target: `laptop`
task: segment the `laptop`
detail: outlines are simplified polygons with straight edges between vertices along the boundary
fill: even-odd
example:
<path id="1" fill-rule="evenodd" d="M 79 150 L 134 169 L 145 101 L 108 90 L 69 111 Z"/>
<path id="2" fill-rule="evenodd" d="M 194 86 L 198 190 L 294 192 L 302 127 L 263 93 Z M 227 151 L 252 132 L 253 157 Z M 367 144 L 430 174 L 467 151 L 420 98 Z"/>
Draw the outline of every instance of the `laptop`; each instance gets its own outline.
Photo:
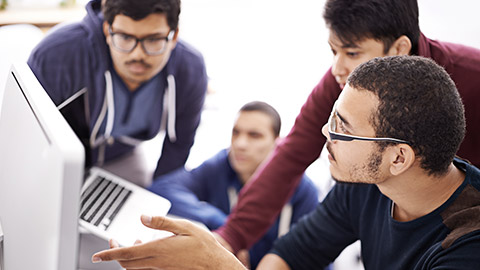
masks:
<path id="1" fill-rule="evenodd" d="M 142 214 L 154 216 L 165 216 L 172 205 L 168 200 L 164 198 L 100 168 L 94 167 L 89 170 L 89 172 L 81 191 L 79 218 L 81 227 L 103 239 L 107 240 L 113 238 L 122 246 L 130 246 L 137 240 L 144 242 L 171 235 L 169 232 L 156 230 L 146 227 L 139 221 Z"/>
<path id="2" fill-rule="evenodd" d="M 9 261 L 13 263 L 18 261 L 15 256 L 20 256 L 22 250 L 31 255 L 40 245 L 44 254 L 38 251 L 38 258 L 49 260 L 44 266 L 35 269 L 52 269 L 54 254 L 60 258 L 74 253 L 69 249 L 76 249 L 77 231 L 88 232 L 106 240 L 114 238 L 123 246 L 131 246 L 137 239 L 144 242 L 171 234 L 145 227 L 140 220 L 140 215 L 165 216 L 172 205 L 168 200 L 128 181 L 99 168 L 84 169 L 85 150 L 77 137 L 26 63 L 15 63 L 9 72 L 0 110 L 0 151 L 0 217 L 7 241 Z M 70 269 L 71 259 L 67 263 L 59 262 L 58 269 Z M 30 266 L 11 266 L 14 269 L 31 269 Z M 28 225 L 32 220 L 36 220 L 35 226 Z M 34 244 L 26 244 L 33 240 Z"/>

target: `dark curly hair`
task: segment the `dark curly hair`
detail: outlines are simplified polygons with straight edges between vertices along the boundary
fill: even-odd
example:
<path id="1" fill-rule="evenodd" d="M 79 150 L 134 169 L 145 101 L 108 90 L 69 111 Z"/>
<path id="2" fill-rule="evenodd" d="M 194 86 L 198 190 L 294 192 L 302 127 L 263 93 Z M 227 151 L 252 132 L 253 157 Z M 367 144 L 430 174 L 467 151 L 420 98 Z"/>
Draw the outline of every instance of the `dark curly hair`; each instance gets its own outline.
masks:
<path id="1" fill-rule="evenodd" d="M 409 38 L 412 44 L 411 53 L 416 55 L 420 33 L 418 18 L 418 7 L 417 0 L 328 0 L 325 5 L 323 14 L 327 27 L 345 44 L 353 44 L 366 38 L 371 38 L 383 42 L 384 46 L 384 53 L 387 53 L 394 41 L 398 39 L 400 36 L 405 35 Z"/>
<path id="2" fill-rule="evenodd" d="M 360 91 L 371 91 L 379 98 L 379 105 L 376 112 L 372 114 L 370 121 L 378 137 L 392 137 L 407 141 L 420 159 L 421 167 L 431 175 L 440 176 L 447 172 L 449 165 L 452 161 L 465 135 L 465 125 L 464 108 L 461 99 L 454 83 L 446 71 L 432 60 L 427 58 L 416 56 L 395 56 L 391 57 L 376 58 L 358 66 L 351 74 L 348 79 L 347 84 Z M 377 142 L 381 150 L 393 143 L 387 142 Z"/>
<path id="3" fill-rule="evenodd" d="M 135 20 L 140 20 L 151 14 L 158 13 L 166 14 L 168 24 L 171 30 L 177 30 L 179 20 L 180 8 L 181 5 L 180 0 L 102 0 L 102 11 L 104 16 L 104 20 L 108 22 L 110 25 L 113 23 L 115 16 L 121 14 L 129 17 Z"/>

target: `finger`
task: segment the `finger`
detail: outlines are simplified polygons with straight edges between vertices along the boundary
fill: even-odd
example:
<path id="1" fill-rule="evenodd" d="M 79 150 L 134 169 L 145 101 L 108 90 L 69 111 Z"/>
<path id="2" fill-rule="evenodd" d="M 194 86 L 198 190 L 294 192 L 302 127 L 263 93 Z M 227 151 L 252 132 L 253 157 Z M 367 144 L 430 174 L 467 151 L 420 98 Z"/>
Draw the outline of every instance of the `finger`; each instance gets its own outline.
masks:
<path id="1" fill-rule="evenodd" d="M 172 219 L 167 217 L 159 216 L 153 216 L 155 217 L 143 215 L 142 214 L 141 219 L 142 223 L 146 226 L 153 229 L 169 231 L 177 235 L 182 234 L 189 234 L 195 226 L 194 224 L 185 220 L 176 219 Z"/>
<path id="2" fill-rule="evenodd" d="M 145 243 L 129 247 L 122 247 L 106 250 L 101 251 L 96 253 L 92 256 L 92 262 L 97 263 L 103 261 L 107 261 L 118 260 L 116 261 L 125 260 L 133 260 L 148 257 L 147 253 L 148 247 Z"/>
<path id="3" fill-rule="evenodd" d="M 116 248 L 120 247 L 120 246 L 116 240 L 112 239 L 111 240 L 110 238 L 109 243 L 110 248 Z"/>

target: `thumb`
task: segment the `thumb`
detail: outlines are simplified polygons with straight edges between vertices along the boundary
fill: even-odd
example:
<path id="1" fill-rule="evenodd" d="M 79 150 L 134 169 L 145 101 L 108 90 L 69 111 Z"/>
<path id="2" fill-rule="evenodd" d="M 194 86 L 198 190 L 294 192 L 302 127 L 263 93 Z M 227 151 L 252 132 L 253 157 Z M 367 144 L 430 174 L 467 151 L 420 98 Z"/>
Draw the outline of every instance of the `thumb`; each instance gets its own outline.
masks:
<path id="1" fill-rule="evenodd" d="M 153 216 L 142 215 L 141 218 L 142 223 L 146 226 L 153 229 L 162 230 L 168 231 L 174 233 L 175 235 L 182 234 L 189 232 L 188 228 L 190 227 L 186 221 L 182 220 L 169 218 L 162 216 Z"/>

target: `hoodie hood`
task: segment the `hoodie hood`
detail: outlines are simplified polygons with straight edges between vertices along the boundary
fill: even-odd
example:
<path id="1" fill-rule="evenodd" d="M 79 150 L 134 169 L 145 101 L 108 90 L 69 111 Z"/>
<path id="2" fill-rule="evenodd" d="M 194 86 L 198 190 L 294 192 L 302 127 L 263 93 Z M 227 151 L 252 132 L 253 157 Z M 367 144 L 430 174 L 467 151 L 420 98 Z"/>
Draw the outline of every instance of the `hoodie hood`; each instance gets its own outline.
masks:
<path id="1" fill-rule="evenodd" d="M 87 34 L 87 38 L 90 42 L 95 50 L 95 51 L 100 58 L 96 59 L 102 62 L 107 68 L 110 61 L 110 57 L 109 48 L 105 41 L 106 38 L 103 32 L 103 15 L 101 11 L 101 0 L 95 0 L 87 3 L 86 8 L 87 14 L 82 21 L 82 25 L 86 30 Z"/>
<path id="2" fill-rule="evenodd" d="M 162 174 L 183 165 L 193 143 L 195 131 L 199 124 L 201 112 L 206 93 L 207 77 L 203 57 L 196 49 L 182 41 L 178 41 L 158 79 L 162 82 L 158 89 L 160 99 L 152 117 L 152 122 L 148 129 L 131 137 L 118 135 L 114 138 L 110 137 L 114 118 L 115 106 L 111 98 L 114 93 L 111 82 L 112 64 L 110 50 L 103 32 L 103 14 L 101 10 L 101 0 L 92 0 L 86 4 L 86 16 L 79 22 L 62 25 L 45 37 L 32 52 L 28 62 L 37 77 L 81 140 L 91 158 L 87 164 L 95 164 L 101 150 L 100 146 L 108 147 L 106 161 L 131 151 L 139 142 L 151 139 L 164 130 L 167 136 L 163 144 L 162 154 L 156 174 Z M 105 124 L 107 132 L 95 127 Z"/>

